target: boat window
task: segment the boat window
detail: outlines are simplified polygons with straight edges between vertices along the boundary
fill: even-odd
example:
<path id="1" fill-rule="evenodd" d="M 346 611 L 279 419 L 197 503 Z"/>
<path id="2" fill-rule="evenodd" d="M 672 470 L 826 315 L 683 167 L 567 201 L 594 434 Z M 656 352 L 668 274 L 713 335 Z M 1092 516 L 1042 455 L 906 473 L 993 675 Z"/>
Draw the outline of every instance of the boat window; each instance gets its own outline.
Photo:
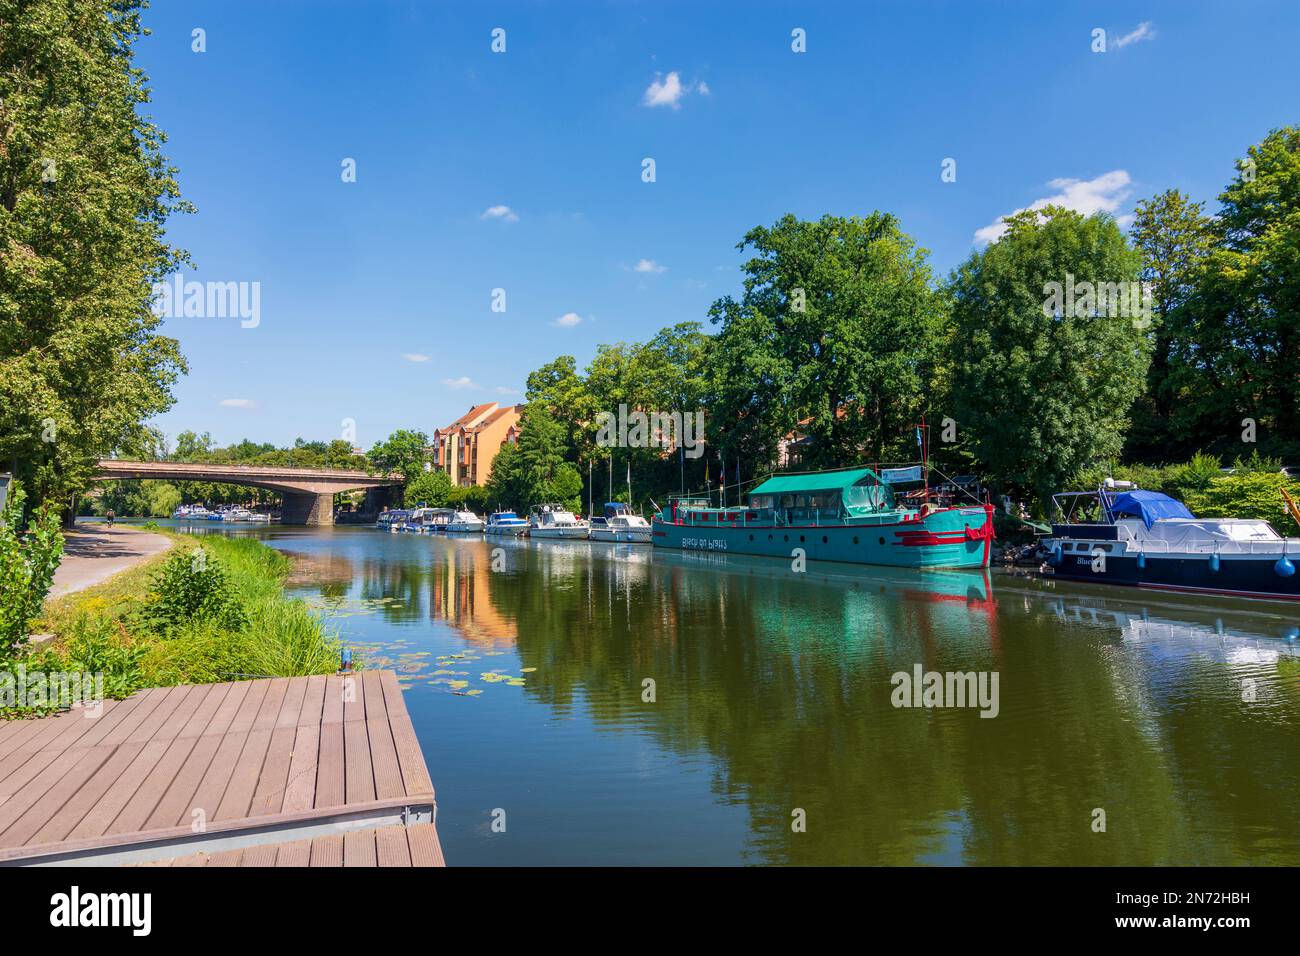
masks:
<path id="1" fill-rule="evenodd" d="M 794 496 L 790 494 L 781 495 L 781 508 L 794 508 Z"/>

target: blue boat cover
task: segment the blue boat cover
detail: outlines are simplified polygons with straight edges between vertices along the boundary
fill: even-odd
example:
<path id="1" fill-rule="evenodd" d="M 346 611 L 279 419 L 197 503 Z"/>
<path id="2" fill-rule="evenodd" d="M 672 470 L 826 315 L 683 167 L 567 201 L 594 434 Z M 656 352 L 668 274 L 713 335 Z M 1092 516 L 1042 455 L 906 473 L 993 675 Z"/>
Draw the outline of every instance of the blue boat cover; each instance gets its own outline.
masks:
<path id="1" fill-rule="evenodd" d="M 1142 490 L 1119 493 L 1110 499 L 1110 509 L 1115 516 L 1124 515 L 1140 517 L 1149 530 L 1156 520 L 1168 518 L 1191 519 L 1196 518 L 1184 504 L 1162 493 Z"/>

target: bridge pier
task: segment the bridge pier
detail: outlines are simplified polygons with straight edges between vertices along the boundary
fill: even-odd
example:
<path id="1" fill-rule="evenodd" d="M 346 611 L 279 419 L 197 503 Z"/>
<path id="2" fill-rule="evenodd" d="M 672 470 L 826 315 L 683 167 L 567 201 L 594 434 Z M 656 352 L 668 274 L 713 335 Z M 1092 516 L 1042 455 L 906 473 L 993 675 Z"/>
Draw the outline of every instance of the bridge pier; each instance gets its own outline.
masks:
<path id="1" fill-rule="evenodd" d="M 302 525 L 325 526 L 334 525 L 333 506 L 333 493 L 291 492 L 285 491 L 283 497 L 281 524 L 287 525 Z"/>

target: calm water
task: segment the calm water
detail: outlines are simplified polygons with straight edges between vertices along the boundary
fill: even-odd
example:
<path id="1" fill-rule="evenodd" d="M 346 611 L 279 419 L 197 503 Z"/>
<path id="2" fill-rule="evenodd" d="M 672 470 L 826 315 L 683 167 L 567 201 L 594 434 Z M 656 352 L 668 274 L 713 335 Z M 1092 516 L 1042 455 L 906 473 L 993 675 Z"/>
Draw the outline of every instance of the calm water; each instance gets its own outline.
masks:
<path id="1" fill-rule="evenodd" d="M 977 572 L 923 573 L 841 566 L 795 574 L 773 559 L 687 555 L 585 542 L 523 542 L 388 535 L 364 528 L 273 528 L 251 532 L 306 560 L 310 584 L 297 587 L 369 664 L 396 667 L 438 792 L 438 824 L 449 864 L 1300 864 L 1300 651 L 1294 636 L 1300 609 L 1275 604 L 1171 598 Z M 975 709 L 894 708 L 890 677 L 920 664 L 927 671 L 997 671 L 1001 713 L 983 720 Z M 1094 808 L 1105 810 L 1106 833 L 1093 832 Z M 506 832 L 491 830 L 496 809 L 505 810 Z M 655 702 L 642 701 L 646 678 L 655 681 Z M 805 813 L 806 832 L 792 831 L 795 810 Z"/>

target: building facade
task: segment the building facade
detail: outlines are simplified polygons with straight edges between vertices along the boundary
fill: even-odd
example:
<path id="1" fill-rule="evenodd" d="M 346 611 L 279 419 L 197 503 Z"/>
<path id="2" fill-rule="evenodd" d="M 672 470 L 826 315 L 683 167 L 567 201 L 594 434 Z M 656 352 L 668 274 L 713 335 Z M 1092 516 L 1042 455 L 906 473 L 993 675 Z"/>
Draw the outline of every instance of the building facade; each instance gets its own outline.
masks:
<path id="1" fill-rule="evenodd" d="M 448 426 L 434 430 L 432 446 L 428 450 L 431 465 L 447 473 L 454 486 L 486 485 L 495 456 L 506 443 L 512 443 L 517 439 L 519 422 L 524 405 L 501 406 L 495 402 L 470 407 L 467 413 Z"/>

